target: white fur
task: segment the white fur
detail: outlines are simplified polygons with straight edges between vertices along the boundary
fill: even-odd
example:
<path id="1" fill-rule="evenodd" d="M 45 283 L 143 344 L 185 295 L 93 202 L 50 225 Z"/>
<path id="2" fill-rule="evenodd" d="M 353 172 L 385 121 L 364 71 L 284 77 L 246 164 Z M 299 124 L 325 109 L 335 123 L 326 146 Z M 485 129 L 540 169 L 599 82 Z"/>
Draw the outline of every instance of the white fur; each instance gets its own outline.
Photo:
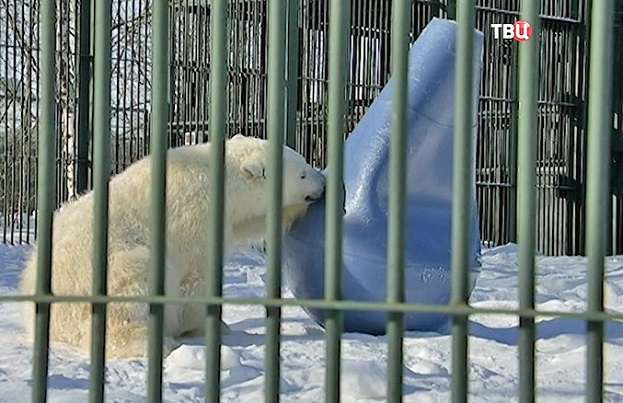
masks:
<path id="1" fill-rule="evenodd" d="M 167 156 L 165 291 L 167 295 L 201 295 L 205 289 L 204 271 L 207 258 L 210 165 L 210 143 L 170 149 Z M 111 179 L 109 189 L 109 248 L 108 295 L 147 295 L 150 241 L 150 157 L 145 157 Z M 265 170 L 268 152 L 266 140 L 237 135 L 226 142 L 225 172 L 224 245 L 226 258 L 237 248 L 263 239 L 269 196 Z M 93 196 L 90 192 L 63 206 L 55 213 L 53 229 L 52 292 L 56 295 L 91 295 L 93 220 Z M 147 304 L 113 303 L 107 307 L 107 357 L 127 357 L 144 356 L 147 352 Z M 324 191 L 324 177 L 306 163 L 302 156 L 290 148 L 284 147 L 283 172 L 283 199 L 284 231 L 298 217 L 305 213 L 311 198 L 320 198 Z M 83 303 L 52 303 L 50 342 L 66 343 L 88 350 L 90 346 L 91 306 Z M 187 335 L 198 336 L 202 334 L 205 322 L 205 307 L 197 305 L 165 305 L 165 355 L 175 346 L 174 338 Z M 34 294 L 36 279 L 36 251 L 32 252 L 22 278 L 21 289 L 24 294 Z M 28 336 L 32 339 L 34 323 L 34 303 L 27 303 L 23 314 Z"/>

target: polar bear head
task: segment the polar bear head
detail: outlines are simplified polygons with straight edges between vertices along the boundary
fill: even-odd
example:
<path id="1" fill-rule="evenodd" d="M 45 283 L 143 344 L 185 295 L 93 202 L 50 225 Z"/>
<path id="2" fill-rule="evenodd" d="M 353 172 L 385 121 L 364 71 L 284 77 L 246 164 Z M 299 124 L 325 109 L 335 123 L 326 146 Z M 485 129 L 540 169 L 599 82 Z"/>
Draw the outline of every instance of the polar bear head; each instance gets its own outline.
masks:
<path id="1" fill-rule="evenodd" d="M 249 199 L 246 204 L 249 209 L 249 213 L 253 214 L 252 210 L 256 210 L 256 216 L 262 211 L 264 215 L 268 208 L 269 192 L 269 182 L 266 175 L 269 158 L 268 140 L 240 135 L 235 135 L 228 142 L 228 154 L 231 159 L 236 162 L 238 169 L 247 189 L 246 195 Z M 293 208 L 304 211 L 306 207 L 322 198 L 325 190 L 325 176 L 305 162 L 304 156 L 284 145 L 282 170 L 283 174 L 282 207 L 286 213 Z M 253 201 L 253 207 L 247 204 Z"/>

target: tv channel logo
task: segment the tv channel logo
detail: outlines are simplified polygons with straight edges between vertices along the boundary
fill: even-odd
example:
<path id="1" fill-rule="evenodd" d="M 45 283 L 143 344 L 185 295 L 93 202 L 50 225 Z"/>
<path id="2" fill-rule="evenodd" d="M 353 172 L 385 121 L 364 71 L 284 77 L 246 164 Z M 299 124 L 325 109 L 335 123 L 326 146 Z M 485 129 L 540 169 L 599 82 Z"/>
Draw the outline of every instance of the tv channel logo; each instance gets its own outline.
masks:
<path id="1" fill-rule="evenodd" d="M 518 42 L 522 42 L 527 40 L 531 37 L 532 33 L 532 27 L 527 21 L 519 20 L 512 24 L 491 24 L 490 26 L 493 31 L 493 35 L 495 39 L 513 39 Z"/>

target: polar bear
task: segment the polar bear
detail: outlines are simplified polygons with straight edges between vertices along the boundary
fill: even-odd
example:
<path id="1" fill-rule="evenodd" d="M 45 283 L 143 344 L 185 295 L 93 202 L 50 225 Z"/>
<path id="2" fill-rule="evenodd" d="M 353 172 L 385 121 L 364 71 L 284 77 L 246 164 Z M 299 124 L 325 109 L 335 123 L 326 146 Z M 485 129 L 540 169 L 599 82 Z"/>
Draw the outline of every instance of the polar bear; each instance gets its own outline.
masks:
<path id="1" fill-rule="evenodd" d="M 165 294 L 173 296 L 200 295 L 205 289 L 205 266 L 207 261 L 209 192 L 210 144 L 206 143 L 167 150 Z M 150 241 L 150 156 L 133 164 L 109 181 L 108 295 L 147 295 Z M 237 135 L 226 141 L 225 166 L 224 251 L 226 259 L 237 248 L 260 241 L 264 236 L 269 194 L 265 172 L 268 140 Z M 90 295 L 92 288 L 93 195 L 89 192 L 66 204 L 53 215 L 52 290 L 54 295 Z M 323 197 L 325 185 L 324 176 L 307 164 L 302 156 L 284 145 L 283 160 L 283 223 L 285 232 L 295 219 L 305 214 L 308 206 Z M 147 351 L 148 329 L 147 320 L 149 309 L 147 304 L 129 303 L 109 303 L 107 307 L 107 356 L 117 358 L 146 356 Z M 50 341 L 68 344 L 88 351 L 90 347 L 91 307 L 85 303 L 54 303 L 51 308 Z M 164 355 L 168 354 L 176 345 L 175 338 L 201 335 L 205 325 L 205 306 L 189 304 L 167 304 L 164 315 Z M 32 251 L 21 279 L 21 292 L 30 295 L 34 293 L 36 282 L 36 251 Z M 27 303 L 24 313 L 26 332 L 32 341 L 34 326 L 34 303 Z"/>

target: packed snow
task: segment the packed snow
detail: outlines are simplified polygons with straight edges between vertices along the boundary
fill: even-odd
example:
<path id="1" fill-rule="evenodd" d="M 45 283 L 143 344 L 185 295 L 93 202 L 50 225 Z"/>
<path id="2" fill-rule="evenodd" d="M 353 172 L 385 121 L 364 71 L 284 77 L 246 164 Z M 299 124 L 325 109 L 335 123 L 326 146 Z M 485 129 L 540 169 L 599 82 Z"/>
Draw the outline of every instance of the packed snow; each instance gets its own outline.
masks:
<path id="1" fill-rule="evenodd" d="M 478 315 L 470 319 L 469 374 L 470 402 L 517 402 L 519 393 L 517 340 L 518 322 L 514 316 Z M 584 402 L 585 398 L 585 325 L 582 321 L 557 318 L 539 318 L 536 352 L 537 356 L 537 399 L 544 401 Z M 222 402 L 264 402 L 264 309 L 260 306 L 229 306 L 224 307 L 224 319 L 233 331 L 224 336 L 222 350 Z M 281 360 L 282 364 L 281 401 L 323 402 L 324 398 L 324 380 L 325 346 L 323 330 L 298 307 L 283 309 Z M 408 332 L 404 342 L 404 394 L 406 403 L 449 401 L 451 388 L 451 339 L 448 333 Z M 344 334 L 342 346 L 342 394 L 344 402 L 386 402 L 386 382 L 387 344 L 385 338 L 361 334 Z M 23 341 L 18 303 L 1 303 L 0 308 L 0 402 L 19 402 L 30 398 L 32 379 L 31 373 L 32 345 Z M 581 257 L 553 257 L 537 256 L 536 300 L 540 309 L 580 312 L 586 308 L 586 259 Z M 517 247 L 511 244 L 484 250 L 482 271 L 471 297 L 472 306 L 509 309 L 518 307 Z M 201 339 L 181 345 L 164 360 L 164 400 L 168 402 L 201 402 L 204 397 L 204 362 L 207 357 Z M 54 402 L 87 401 L 89 386 L 89 358 L 67 347 L 55 347 L 51 350 L 49 373 L 49 401 Z M 106 402 L 141 402 L 146 400 L 147 361 L 140 359 L 108 360 L 105 385 Z M 225 296 L 260 297 L 264 294 L 265 265 L 261 255 L 250 252 L 237 255 L 225 269 Z M 606 328 L 605 353 L 605 401 L 623 403 L 623 322 L 609 322 Z M 0 244 L 0 294 L 16 294 L 18 278 L 30 245 L 13 246 Z M 606 303 L 609 312 L 623 312 L 623 256 L 607 258 Z M 284 288 L 284 298 L 292 298 L 291 292 Z"/>

